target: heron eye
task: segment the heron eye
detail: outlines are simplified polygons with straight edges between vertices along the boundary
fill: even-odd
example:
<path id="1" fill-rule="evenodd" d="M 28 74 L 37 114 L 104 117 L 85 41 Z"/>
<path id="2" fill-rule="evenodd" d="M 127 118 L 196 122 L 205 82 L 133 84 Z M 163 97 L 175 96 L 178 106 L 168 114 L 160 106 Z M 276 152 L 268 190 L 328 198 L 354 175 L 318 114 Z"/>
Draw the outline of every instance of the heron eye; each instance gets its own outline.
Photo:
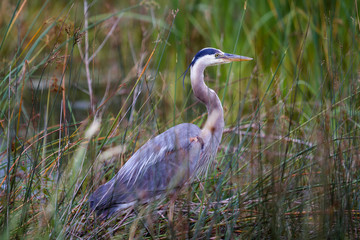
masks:
<path id="1" fill-rule="evenodd" d="M 217 58 L 221 55 L 218 53 L 217 53 L 215 54 L 215 58 Z"/>

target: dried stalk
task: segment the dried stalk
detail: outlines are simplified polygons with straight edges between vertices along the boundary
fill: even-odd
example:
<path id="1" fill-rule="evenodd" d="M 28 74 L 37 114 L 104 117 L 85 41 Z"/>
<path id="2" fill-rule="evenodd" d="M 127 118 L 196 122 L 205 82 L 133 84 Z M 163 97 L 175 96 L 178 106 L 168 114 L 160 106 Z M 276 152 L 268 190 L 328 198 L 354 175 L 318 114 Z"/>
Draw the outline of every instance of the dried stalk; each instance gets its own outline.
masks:
<path id="1" fill-rule="evenodd" d="M 84 59 L 86 74 L 88 86 L 89 93 L 90 99 L 90 107 L 91 113 L 95 113 L 94 99 L 92 87 L 92 80 L 90 74 L 90 70 L 89 65 L 90 61 L 89 54 L 89 46 L 88 27 L 88 4 L 86 0 L 84 0 L 84 18 L 85 38 L 85 46 Z"/>

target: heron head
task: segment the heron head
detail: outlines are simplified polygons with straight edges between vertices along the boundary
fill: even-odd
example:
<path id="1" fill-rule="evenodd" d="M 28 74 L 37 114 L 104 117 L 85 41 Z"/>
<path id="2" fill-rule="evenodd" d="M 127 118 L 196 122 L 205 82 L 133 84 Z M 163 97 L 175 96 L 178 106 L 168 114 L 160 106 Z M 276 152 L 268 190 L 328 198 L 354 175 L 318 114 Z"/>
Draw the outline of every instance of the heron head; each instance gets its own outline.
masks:
<path id="1" fill-rule="evenodd" d="M 237 61 L 249 61 L 253 59 L 248 57 L 233 54 L 225 53 L 218 49 L 212 48 L 204 48 L 197 53 L 193 59 L 191 63 L 191 67 L 193 67 L 198 64 L 204 66 L 204 67 L 218 65 L 232 62 Z"/>
<path id="2" fill-rule="evenodd" d="M 185 72 L 178 78 L 183 77 L 183 86 L 184 88 L 184 83 L 185 77 L 189 69 L 192 71 L 194 70 L 197 72 L 198 70 L 203 71 L 206 67 L 228 63 L 236 61 L 249 61 L 253 59 L 248 57 L 233 54 L 225 53 L 218 49 L 212 48 L 204 48 L 197 53 L 188 67 L 185 71 Z"/>

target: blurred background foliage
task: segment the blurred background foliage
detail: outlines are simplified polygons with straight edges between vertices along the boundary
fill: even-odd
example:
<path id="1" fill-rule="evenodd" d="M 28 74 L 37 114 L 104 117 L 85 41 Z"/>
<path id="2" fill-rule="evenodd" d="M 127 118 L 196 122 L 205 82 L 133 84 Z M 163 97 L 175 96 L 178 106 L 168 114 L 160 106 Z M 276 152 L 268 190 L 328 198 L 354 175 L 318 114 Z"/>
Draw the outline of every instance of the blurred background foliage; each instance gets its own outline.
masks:
<path id="1" fill-rule="evenodd" d="M 360 20 L 357 0 L 329 1 L 290 1 L 286 0 L 248 1 L 165 1 L 161 0 L 127 1 L 87 1 L 2 0 L 0 5 L 0 210 L 1 238 L 92 238 L 96 237 L 113 238 L 238 238 L 357 239 L 360 231 L 359 160 L 359 72 Z M 205 178 L 193 184 L 191 190 L 177 201 L 174 222 L 168 217 L 166 207 L 151 211 L 145 207 L 101 224 L 94 219 L 85 202 L 90 192 L 112 177 L 130 156 L 150 138 L 179 123 L 191 122 L 201 126 L 206 118 L 206 109 L 193 97 L 188 74 L 183 81 L 182 75 L 197 52 L 208 46 L 254 58 L 254 61 L 209 68 L 206 72 L 207 84 L 217 92 L 224 105 L 226 128 L 213 171 Z"/>

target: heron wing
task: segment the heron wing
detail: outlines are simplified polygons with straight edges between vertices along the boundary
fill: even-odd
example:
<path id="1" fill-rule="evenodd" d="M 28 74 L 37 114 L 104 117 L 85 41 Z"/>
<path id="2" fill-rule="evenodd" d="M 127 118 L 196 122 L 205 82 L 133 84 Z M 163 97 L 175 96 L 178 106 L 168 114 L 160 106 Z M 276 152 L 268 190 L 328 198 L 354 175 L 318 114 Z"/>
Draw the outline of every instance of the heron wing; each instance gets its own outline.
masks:
<path id="1" fill-rule="evenodd" d="M 201 154 L 203 143 L 195 140 L 200 134 L 200 128 L 193 124 L 184 123 L 169 129 L 161 134 L 150 140 L 145 144 L 130 158 L 113 179 L 96 190 L 90 198 L 90 205 L 97 210 L 111 208 L 117 205 L 124 204 L 140 200 L 146 201 L 151 198 L 182 185 L 190 178 L 194 170 L 197 161 Z"/>

